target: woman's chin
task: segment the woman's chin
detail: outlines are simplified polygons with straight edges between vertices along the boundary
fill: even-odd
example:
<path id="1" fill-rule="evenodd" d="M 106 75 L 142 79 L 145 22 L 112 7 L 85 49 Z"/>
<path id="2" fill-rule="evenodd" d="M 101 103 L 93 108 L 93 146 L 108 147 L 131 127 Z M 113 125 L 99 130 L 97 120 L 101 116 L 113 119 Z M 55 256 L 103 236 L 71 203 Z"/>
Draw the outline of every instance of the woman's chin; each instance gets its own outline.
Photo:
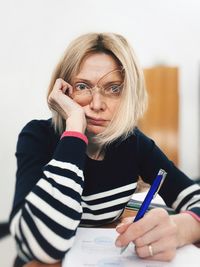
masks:
<path id="1" fill-rule="evenodd" d="M 105 130 L 105 127 L 99 126 L 88 125 L 87 128 L 87 132 L 90 136 L 94 136 L 101 133 Z"/>

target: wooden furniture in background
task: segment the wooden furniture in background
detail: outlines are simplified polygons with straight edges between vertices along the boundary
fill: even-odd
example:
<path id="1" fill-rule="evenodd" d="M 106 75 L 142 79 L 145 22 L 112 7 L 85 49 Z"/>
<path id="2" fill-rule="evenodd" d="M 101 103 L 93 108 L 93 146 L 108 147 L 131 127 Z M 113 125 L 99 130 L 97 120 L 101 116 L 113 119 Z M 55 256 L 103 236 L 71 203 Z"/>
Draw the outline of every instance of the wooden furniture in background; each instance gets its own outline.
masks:
<path id="1" fill-rule="evenodd" d="M 146 134 L 154 140 L 161 149 L 168 157 L 171 160 L 178 166 L 178 119 L 179 107 L 178 84 L 178 68 L 174 67 L 157 66 L 152 68 L 144 69 L 145 79 L 149 98 L 149 102 L 148 109 L 143 118 L 139 123 L 139 128 Z"/>

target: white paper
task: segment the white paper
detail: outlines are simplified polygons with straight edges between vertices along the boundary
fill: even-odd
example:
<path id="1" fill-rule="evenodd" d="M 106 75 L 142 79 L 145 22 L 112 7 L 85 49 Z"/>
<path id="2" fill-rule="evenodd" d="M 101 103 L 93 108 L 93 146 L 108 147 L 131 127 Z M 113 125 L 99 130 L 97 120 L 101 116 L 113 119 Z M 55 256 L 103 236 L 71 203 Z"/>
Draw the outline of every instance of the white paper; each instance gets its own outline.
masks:
<path id="1" fill-rule="evenodd" d="M 134 193 L 132 196 L 132 199 L 135 200 L 141 201 L 143 202 L 148 192 L 149 191 L 145 191 L 145 192 Z M 160 195 L 159 194 L 155 194 L 157 195 L 152 199 L 151 204 L 155 204 L 166 205 L 164 201 Z"/>
<path id="2" fill-rule="evenodd" d="M 171 267 L 199 267 L 200 265 L 200 249 L 199 249 L 193 245 L 189 245 L 184 247 L 177 250 L 177 255 L 174 260 L 169 263 L 156 261 L 142 260 L 138 258 L 134 251 L 134 245 L 130 244 L 128 248 L 120 255 L 120 248 L 117 248 L 114 243 L 118 234 L 115 229 L 95 228 L 79 228 L 77 233 L 73 247 L 66 255 L 62 263 L 62 267 L 166 267 L 164 266 Z"/>

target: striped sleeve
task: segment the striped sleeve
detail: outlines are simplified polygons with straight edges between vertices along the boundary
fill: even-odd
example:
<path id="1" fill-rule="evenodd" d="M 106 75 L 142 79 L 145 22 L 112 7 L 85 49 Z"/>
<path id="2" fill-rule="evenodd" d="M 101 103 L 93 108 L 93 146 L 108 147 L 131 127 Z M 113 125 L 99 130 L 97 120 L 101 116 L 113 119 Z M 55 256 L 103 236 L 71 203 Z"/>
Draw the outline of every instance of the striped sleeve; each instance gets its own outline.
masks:
<path id="1" fill-rule="evenodd" d="M 24 205 L 21 208 L 12 218 L 10 228 L 12 234 L 16 240 L 20 257 L 26 261 L 34 259 L 46 263 L 53 263 L 63 258 L 65 254 L 72 246 L 77 228 L 80 222 L 82 214 L 81 198 L 82 194 L 84 181 L 83 170 L 85 155 L 86 143 L 79 138 L 67 136 L 61 139 L 58 144 L 52 160 L 43 168 L 43 177 L 41 177 L 30 193 L 26 196 Z"/>
<path id="2" fill-rule="evenodd" d="M 181 191 L 172 205 L 173 208 L 181 212 L 186 211 L 190 211 L 197 215 L 200 220 L 200 186 L 197 184 L 195 183 L 193 184 Z"/>
<path id="3" fill-rule="evenodd" d="M 157 174 L 159 169 L 164 169 L 167 173 L 166 178 L 159 192 L 159 193 L 164 200 L 167 206 L 174 208 L 178 213 L 188 210 L 200 217 L 200 186 L 192 180 L 185 174 L 181 170 L 177 168 L 173 162 L 169 160 L 166 156 L 157 146 L 154 141 L 149 138 L 142 133 L 138 130 L 136 130 L 136 134 L 138 139 L 137 144 L 138 156 L 139 160 L 140 175 L 145 182 L 152 184 Z"/>

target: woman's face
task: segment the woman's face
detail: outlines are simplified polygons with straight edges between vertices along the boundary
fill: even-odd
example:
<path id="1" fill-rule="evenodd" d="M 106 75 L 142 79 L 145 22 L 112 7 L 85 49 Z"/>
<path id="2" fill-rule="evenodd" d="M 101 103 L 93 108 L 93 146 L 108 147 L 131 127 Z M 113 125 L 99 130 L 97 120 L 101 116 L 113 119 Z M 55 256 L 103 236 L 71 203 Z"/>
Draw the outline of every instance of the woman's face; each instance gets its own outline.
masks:
<path id="1" fill-rule="evenodd" d="M 87 121 L 87 132 L 95 135 L 104 131 L 109 124 L 118 108 L 121 99 L 121 95 L 123 79 L 121 68 L 117 63 L 115 59 L 110 55 L 103 53 L 96 53 L 88 56 L 84 59 L 81 65 L 80 72 L 72 79 L 73 93 L 72 98 L 78 103 L 82 106 L 85 112 Z"/>

